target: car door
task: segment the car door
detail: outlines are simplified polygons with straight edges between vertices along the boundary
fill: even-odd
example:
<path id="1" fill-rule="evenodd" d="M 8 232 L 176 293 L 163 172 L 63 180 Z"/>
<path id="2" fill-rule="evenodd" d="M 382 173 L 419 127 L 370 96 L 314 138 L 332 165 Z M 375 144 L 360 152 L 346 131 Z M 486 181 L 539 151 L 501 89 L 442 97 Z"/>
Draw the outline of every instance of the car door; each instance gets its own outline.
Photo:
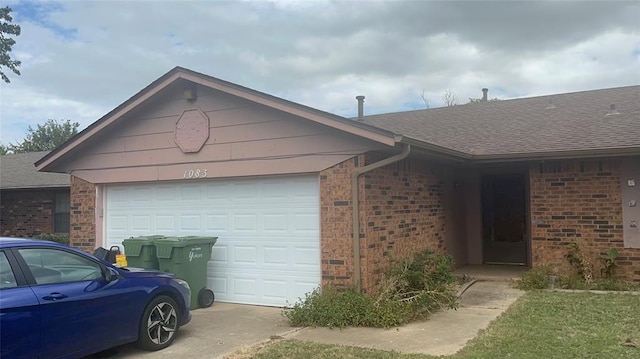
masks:
<path id="1" fill-rule="evenodd" d="M 39 301 L 32 290 L 28 285 L 11 251 L 0 251 L 0 358 L 37 358 L 39 354 L 40 326 Z"/>
<path id="2" fill-rule="evenodd" d="M 104 266 L 98 262 L 74 252 L 51 248 L 22 248 L 17 250 L 29 271 L 24 275 L 32 283 L 31 287 L 40 304 L 41 328 L 41 349 L 44 357 L 55 357 L 64 355 L 89 353 L 124 343 L 133 340 L 130 328 L 121 328 L 126 319 L 118 315 L 118 307 L 128 299 L 118 288 L 117 281 L 107 281 L 104 277 Z"/>

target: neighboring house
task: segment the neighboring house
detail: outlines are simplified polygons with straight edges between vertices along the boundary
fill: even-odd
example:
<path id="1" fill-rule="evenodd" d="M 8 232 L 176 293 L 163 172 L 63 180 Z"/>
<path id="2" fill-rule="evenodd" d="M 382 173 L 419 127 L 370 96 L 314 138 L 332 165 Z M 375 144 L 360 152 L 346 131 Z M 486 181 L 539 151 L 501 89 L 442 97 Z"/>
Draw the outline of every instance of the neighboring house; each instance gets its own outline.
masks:
<path id="1" fill-rule="evenodd" d="M 65 174 L 38 172 L 33 164 L 49 152 L 33 152 L 4 155 L 0 157 L 0 232 L 2 236 L 29 237 L 44 233 L 69 233 L 70 219 L 70 176 Z"/>
<path id="2" fill-rule="evenodd" d="M 598 252 L 618 248 L 620 275 L 640 281 L 640 232 L 634 224 L 640 217 L 640 207 L 631 205 L 640 195 L 640 86 L 626 87 L 514 100 L 484 102 L 459 106 L 347 119 L 178 67 L 173 69 L 38 162 L 38 170 L 71 174 L 71 241 L 89 252 L 97 245 L 109 246 L 135 235 L 204 235 L 217 237 L 207 278 L 219 301 L 281 306 L 292 302 L 319 285 L 358 285 L 369 291 L 380 280 L 391 259 L 404 257 L 423 249 L 451 253 L 458 265 L 500 263 L 530 266 L 547 263 L 566 269 L 566 243 L 574 242 Z"/>

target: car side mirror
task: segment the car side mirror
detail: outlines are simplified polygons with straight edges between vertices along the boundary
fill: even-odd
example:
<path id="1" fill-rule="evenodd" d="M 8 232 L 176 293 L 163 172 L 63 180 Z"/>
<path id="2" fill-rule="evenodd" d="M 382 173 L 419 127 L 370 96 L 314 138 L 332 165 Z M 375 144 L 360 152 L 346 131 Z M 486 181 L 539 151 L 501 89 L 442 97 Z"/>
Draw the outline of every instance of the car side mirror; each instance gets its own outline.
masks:
<path id="1" fill-rule="evenodd" d="M 109 267 L 103 267 L 105 268 L 104 273 L 104 277 L 107 282 L 111 282 L 119 278 L 121 276 L 120 275 L 116 269 Z"/>

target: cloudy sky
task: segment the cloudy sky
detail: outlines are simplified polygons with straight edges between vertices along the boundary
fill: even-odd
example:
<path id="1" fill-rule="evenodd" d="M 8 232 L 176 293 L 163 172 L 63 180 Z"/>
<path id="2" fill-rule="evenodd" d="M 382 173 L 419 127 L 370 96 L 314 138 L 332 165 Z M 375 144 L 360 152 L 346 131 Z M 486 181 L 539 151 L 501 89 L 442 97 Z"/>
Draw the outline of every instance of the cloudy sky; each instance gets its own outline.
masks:
<path id="1" fill-rule="evenodd" d="M 366 95 L 365 114 L 424 109 L 423 95 L 430 107 L 443 106 L 443 93 L 450 91 L 463 104 L 471 97 L 481 97 L 481 87 L 490 88 L 489 96 L 503 99 L 640 84 L 640 2 L 598 1 L 585 2 L 569 1 L 494 2 L 482 1 L 234 1 L 92 1 L 30 2 L 9 0 L 14 20 L 23 29 L 13 49 L 13 57 L 22 61 L 20 77 L 10 74 L 11 84 L 0 84 L 0 144 L 23 140 L 28 125 L 34 126 L 49 119 L 72 119 L 84 128 L 177 65 L 323 110 L 349 117 L 356 114 L 356 95 Z"/>

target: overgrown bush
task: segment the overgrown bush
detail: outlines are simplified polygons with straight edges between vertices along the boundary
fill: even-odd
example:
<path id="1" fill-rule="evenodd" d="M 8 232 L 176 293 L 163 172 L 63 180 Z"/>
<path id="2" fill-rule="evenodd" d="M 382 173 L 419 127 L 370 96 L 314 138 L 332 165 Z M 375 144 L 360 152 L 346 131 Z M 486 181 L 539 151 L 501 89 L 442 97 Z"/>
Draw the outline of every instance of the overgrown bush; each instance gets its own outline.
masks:
<path id="1" fill-rule="evenodd" d="M 348 326 L 389 327 L 401 325 L 418 318 L 423 318 L 436 309 L 444 307 L 457 308 L 456 293 L 457 295 L 456 278 L 449 272 L 454 262 L 450 256 L 437 254 L 423 250 L 410 259 L 394 262 L 385 278 L 371 295 L 366 295 L 355 288 L 339 289 L 332 287 L 327 287 L 322 290 L 317 289 L 307 295 L 303 300 L 284 310 L 284 316 L 295 326 L 322 326 L 342 328 Z"/>
<path id="2" fill-rule="evenodd" d="M 551 268 L 547 266 L 538 266 L 526 271 L 522 274 L 522 278 L 516 283 L 516 287 L 520 289 L 527 290 L 545 289 L 549 288 L 550 284 L 550 276 L 554 275 Z"/>
<path id="3" fill-rule="evenodd" d="M 46 240 L 55 242 L 68 245 L 70 244 L 69 234 L 63 233 L 42 233 L 35 236 L 33 237 L 36 239 Z"/>

